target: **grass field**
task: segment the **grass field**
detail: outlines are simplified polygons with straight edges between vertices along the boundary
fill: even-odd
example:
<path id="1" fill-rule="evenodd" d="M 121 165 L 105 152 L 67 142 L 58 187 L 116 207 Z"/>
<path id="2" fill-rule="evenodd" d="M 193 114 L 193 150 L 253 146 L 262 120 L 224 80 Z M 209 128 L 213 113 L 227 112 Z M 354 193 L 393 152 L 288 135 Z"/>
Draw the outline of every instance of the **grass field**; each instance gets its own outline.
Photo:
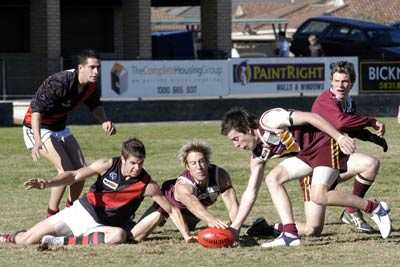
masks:
<path id="1" fill-rule="evenodd" d="M 379 147 L 358 141 L 358 150 L 374 155 L 380 159 L 382 163 L 380 174 L 368 195 L 387 201 L 391 206 L 393 225 L 392 237 L 382 241 L 379 234 L 364 234 L 355 232 L 348 226 L 337 223 L 341 208 L 328 208 L 326 225 L 322 236 L 317 238 L 304 238 L 302 246 L 293 248 L 277 248 L 270 250 L 261 249 L 256 243 L 263 243 L 264 239 L 248 240 L 239 248 L 219 249 L 215 250 L 203 248 L 197 244 L 185 244 L 170 221 L 163 228 L 159 228 L 143 243 L 113 246 L 83 247 L 67 247 L 41 252 L 37 251 L 36 246 L 21 247 L 17 246 L 0 246 L 0 266 L 173 266 L 316 266 L 396 266 L 399 262 L 400 224 L 398 219 L 400 215 L 399 158 L 399 125 L 395 119 L 383 119 L 388 128 L 386 137 L 390 147 L 388 153 L 383 153 Z M 123 124 L 118 125 L 118 135 L 105 138 L 99 126 L 75 126 L 71 127 L 83 150 L 88 162 L 101 158 L 108 158 L 119 154 L 121 142 L 129 136 L 135 136 L 143 140 L 147 148 L 147 156 L 145 167 L 156 181 L 161 182 L 180 173 L 181 168 L 176 159 L 176 152 L 184 142 L 194 137 L 207 141 L 213 148 L 213 162 L 223 167 L 230 172 L 239 197 L 244 190 L 249 173 L 248 165 L 249 153 L 235 149 L 225 138 L 219 135 L 219 122 Z M 22 184 L 27 178 L 38 177 L 48 178 L 56 174 L 54 169 L 44 158 L 38 162 L 32 161 L 23 144 L 21 128 L 0 128 L 0 232 L 12 231 L 27 228 L 45 217 L 47 204 L 48 191 L 25 191 Z M 257 201 L 246 224 L 250 224 L 256 217 L 265 216 L 269 222 L 277 222 L 277 217 L 264 184 Z M 287 187 L 292 199 L 296 217 L 302 219 L 303 215 L 302 197 L 297 182 L 291 182 Z M 224 218 L 229 218 L 220 199 L 215 206 L 211 207 L 212 212 Z M 150 203 L 146 200 L 137 213 L 137 218 Z M 350 190 L 352 182 L 339 187 L 344 190 Z M 267 170 L 278 162 L 271 161 Z M 87 182 L 86 187 L 93 182 L 94 178 Z"/>

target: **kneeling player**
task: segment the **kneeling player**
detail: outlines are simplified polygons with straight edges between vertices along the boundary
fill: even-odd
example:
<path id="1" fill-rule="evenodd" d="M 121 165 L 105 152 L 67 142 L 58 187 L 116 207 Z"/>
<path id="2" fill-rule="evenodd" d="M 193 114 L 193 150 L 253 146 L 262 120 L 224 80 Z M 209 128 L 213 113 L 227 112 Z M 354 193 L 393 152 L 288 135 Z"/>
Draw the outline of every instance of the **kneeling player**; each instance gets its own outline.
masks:
<path id="1" fill-rule="evenodd" d="M 204 221 L 209 227 L 224 228 L 229 227 L 224 221 L 211 214 L 206 208 L 215 203 L 220 194 L 228 211 L 231 221 L 235 218 L 238 208 L 238 203 L 235 191 L 232 186 L 231 178 L 225 170 L 215 165 L 210 163 L 211 150 L 208 145 L 202 142 L 192 141 L 182 146 L 179 152 L 178 157 L 185 169 L 178 178 L 164 182 L 161 189 L 164 195 L 172 205 L 180 210 L 186 223 L 186 227 L 187 231 L 192 231 L 200 220 Z M 149 227 L 148 231 L 157 226 L 161 226 L 168 215 L 156 202 L 155 204 L 147 210 L 139 223 L 146 222 L 142 225 Z"/>
<path id="2" fill-rule="evenodd" d="M 88 192 L 79 199 L 75 201 L 73 205 L 42 221 L 26 231 L 19 231 L 14 234 L 0 234 L 0 243 L 11 243 L 27 245 L 41 242 L 45 245 L 90 244 L 118 244 L 126 241 L 129 236 L 138 241 L 143 238 L 142 225 L 138 224 L 133 227 L 130 219 L 140 205 L 144 197 L 149 196 L 169 214 L 185 239 L 189 239 L 184 230 L 184 222 L 179 210 L 171 206 L 161 193 L 158 185 L 154 182 L 149 174 L 144 170 L 143 165 L 145 157 L 145 148 L 142 142 L 133 137 L 122 144 L 121 156 L 106 160 L 98 160 L 86 167 L 81 168 L 75 171 L 70 171 L 62 173 L 50 180 L 38 179 L 31 179 L 24 184 L 28 189 L 33 188 L 40 189 L 71 184 L 75 182 L 83 181 L 92 176 L 97 175 L 97 179 Z"/>
<path id="3" fill-rule="evenodd" d="M 377 223 L 383 237 L 386 238 L 390 233 L 390 219 L 386 202 L 368 201 L 356 196 L 337 191 L 328 191 L 329 187 L 335 182 L 338 176 L 338 171 L 346 158 L 339 150 L 339 146 L 345 153 L 350 154 L 355 150 L 351 139 L 341 134 L 319 115 L 311 113 L 295 111 L 290 112 L 282 109 L 269 110 L 262 115 L 258 124 L 256 119 L 246 111 L 238 109 L 229 111 L 225 116 L 222 125 L 222 133 L 228 137 L 236 147 L 253 151 L 253 155 L 250 163 L 251 173 L 248 185 L 242 197 L 237 217 L 232 224 L 232 228 L 238 230 L 248 215 L 255 201 L 262 179 L 266 161 L 274 155 L 282 155 L 286 153 L 297 153 L 295 157 L 286 159 L 268 173 L 265 179 L 273 202 L 283 224 L 283 232 L 276 240 L 263 244 L 262 247 L 287 246 L 293 246 L 301 244 L 298 235 L 298 231 L 294 222 L 292 208 L 288 195 L 283 185 L 287 181 L 300 178 L 313 173 L 314 178 L 311 187 L 311 200 L 319 205 L 348 206 L 358 208 L 372 214 L 373 219 Z M 309 123 L 332 136 L 331 137 L 314 128 L 305 126 L 294 127 Z"/>

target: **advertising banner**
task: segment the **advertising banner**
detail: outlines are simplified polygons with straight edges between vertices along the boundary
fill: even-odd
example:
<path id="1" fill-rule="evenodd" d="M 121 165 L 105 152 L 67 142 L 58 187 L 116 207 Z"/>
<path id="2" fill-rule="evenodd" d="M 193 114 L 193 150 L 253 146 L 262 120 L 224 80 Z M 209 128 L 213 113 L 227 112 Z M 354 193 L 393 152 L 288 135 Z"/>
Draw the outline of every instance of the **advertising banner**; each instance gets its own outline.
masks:
<path id="1" fill-rule="evenodd" d="M 400 62 L 360 62 L 360 87 L 362 91 L 367 92 L 400 92 Z"/>
<path id="2" fill-rule="evenodd" d="M 228 65 L 226 60 L 204 60 L 199 61 L 189 60 L 183 60 L 179 61 L 175 60 L 163 61 L 156 60 L 152 61 L 115 61 L 103 60 L 102 65 L 101 78 L 102 98 L 113 98 L 118 99 L 152 97 L 158 98 L 179 97 L 194 97 L 225 96 L 229 93 L 228 82 Z"/>
<path id="3" fill-rule="evenodd" d="M 287 96 L 295 96 L 302 95 L 317 96 L 322 91 L 330 87 L 330 65 L 335 62 L 344 60 L 352 63 L 358 77 L 358 57 L 346 57 L 334 58 L 322 57 L 320 58 L 268 58 L 248 59 L 240 58 L 230 60 L 230 95 L 256 95 Z M 358 80 L 356 81 L 351 92 L 352 95 L 357 95 L 359 90 Z"/>

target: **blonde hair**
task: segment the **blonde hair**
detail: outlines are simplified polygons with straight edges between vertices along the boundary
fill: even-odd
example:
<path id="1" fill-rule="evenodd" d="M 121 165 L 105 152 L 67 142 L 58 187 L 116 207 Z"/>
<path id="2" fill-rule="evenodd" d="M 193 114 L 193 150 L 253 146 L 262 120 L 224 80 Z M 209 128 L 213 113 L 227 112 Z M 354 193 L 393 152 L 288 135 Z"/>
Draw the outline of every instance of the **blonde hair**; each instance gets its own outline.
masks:
<path id="1" fill-rule="evenodd" d="M 208 162 L 210 162 L 211 153 L 211 149 L 209 145 L 206 142 L 198 140 L 192 140 L 185 144 L 179 149 L 177 157 L 183 166 L 187 166 L 187 158 L 190 152 L 197 152 L 202 153 L 207 161 Z"/>

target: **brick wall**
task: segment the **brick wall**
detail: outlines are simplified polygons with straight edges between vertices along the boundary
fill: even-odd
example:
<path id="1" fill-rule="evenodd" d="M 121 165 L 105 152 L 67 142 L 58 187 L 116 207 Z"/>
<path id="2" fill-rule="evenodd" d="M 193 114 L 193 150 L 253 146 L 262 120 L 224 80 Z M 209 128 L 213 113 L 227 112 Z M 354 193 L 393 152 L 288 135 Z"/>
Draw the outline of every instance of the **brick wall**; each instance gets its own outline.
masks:
<path id="1" fill-rule="evenodd" d="M 151 23 L 150 25 L 151 18 L 150 1 L 146 0 L 122 0 L 122 16 L 123 42 L 123 51 L 124 57 L 129 59 L 136 58 L 144 58 L 151 59 Z"/>
<path id="2" fill-rule="evenodd" d="M 231 17 L 231 0 L 201 0 L 201 25 L 202 43 L 203 49 L 215 49 L 223 51 L 229 54 L 232 46 L 231 39 L 232 18 Z"/>

